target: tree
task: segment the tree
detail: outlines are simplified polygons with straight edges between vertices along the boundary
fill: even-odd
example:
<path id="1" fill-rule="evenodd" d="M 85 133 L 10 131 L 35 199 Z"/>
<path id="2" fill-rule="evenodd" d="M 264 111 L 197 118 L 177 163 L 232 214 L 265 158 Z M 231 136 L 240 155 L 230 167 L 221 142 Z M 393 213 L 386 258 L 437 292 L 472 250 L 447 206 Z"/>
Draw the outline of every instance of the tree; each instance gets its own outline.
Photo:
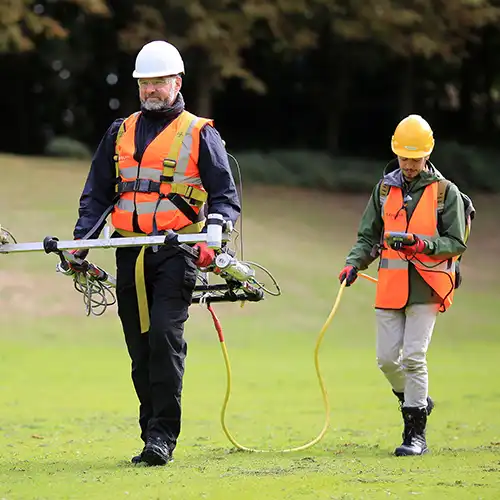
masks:
<path id="1" fill-rule="evenodd" d="M 30 51 L 35 48 L 34 40 L 38 38 L 57 39 L 65 39 L 68 35 L 68 30 L 56 19 L 46 14 L 44 6 L 32 0 L 4 0 L 0 5 L 0 53 L 21 52 Z M 83 12 L 91 14 L 105 14 L 109 12 L 105 0 L 64 0 L 68 3 L 72 3 L 81 8 Z"/>
<path id="2" fill-rule="evenodd" d="M 12 151 L 24 153 L 41 153 L 53 133 L 66 133 L 69 129 L 65 123 L 65 116 L 72 114 L 75 101 L 80 108 L 85 105 L 75 88 L 82 80 L 77 76 L 88 73 L 88 62 L 92 55 L 84 56 L 85 49 L 75 48 L 73 30 L 87 21 L 108 14 L 108 8 L 105 0 L 63 0 L 56 2 L 38 2 L 23 0 L 4 0 L 0 5 L 0 62 L 3 74 L 9 77 L 2 79 L 0 93 L 5 96 L 3 108 L 9 117 L 9 127 L 5 128 L 1 143 Z M 80 122 L 79 132 L 92 125 L 91 119 Z M 76 39 L 83 43 L 89 39 L 85 33 Z"/>
<path id="3" fill-rule="evenodd" d="M 406 114 L 413 106 L 413 61 L 417 58 L 431 59 L 436 58 L 450 64 L 459 64 L 466 55 L 471 44 L 478 40 L 478 30 L 486 26 L 496 24 L 500 19 L 500 9 L 488 0 L 350 0 L 342 7 L 334 5 L 333 27 L 335 32 L 350 40 L 370 40 L 387 48 L 391 54 L 400 60 L 402 69 L 399 73 L 401 80 L 401 91 L 400 106 L 401 114 Z"/>
<path id="4" fill-rule="evenodd" d="M 433 60 L 435 64 L 460 65 L 470 49 L 479 38 L 480 30 L 486 26 L 494 25 L 500 18 L 500 9 L 490 0 L 337 0 L 325 1 L 323 9 L 319 9 L 318 25 L 327 39 L 321 46 L 329 48 L 324 54 L 326 64 L 337 68 L 332 74 L 332 81 L 325 84 L 325 97 L 331 105 L 323 108 L 328 115 L 329 149 L 334 153 L 338 148 L 342 111 L 349 108 L 350 78 L 353 73 L 368 73 L 365 66 L 383 65 L 387 68 L 395 67 L 392 78 L 398 82 L 397 109 L 396 120 L 414 111 L 415 85 L 422 82 L 414 70 L 420 60 Z"/>
<path id="5" fill-rule="evenodd" d="M 196 112 L 204 116 L 212 116 L 212 96 L 214 91 L 221 88 L 224 81 L 233 78 L 241 79 L 246 88 L 259 93 L 265 93 L 265 83 L 246 67 L 243 52 L 252 47 L 256 38 L 263 37 L 269 39 L 270 47 L 277 52 L 287 49 L 296 50 L 314 44 L 314 34 L 306 27 L 300 28 L 295 20 L 307 7 L 307 0 L 281 0 L 273 2 L 258 0 L 172 0 L 158 6 L 155 1 L 144 1 L 136 6 L 136 19 L 120 33 L 121 45 L 125 51 L 137 51 L 145 43 L 154 39 L 166 39 L 178 47 L 187 61 L 187 71 L 193 71 L 196 84 L 196 98 L 193 108 Z"/>

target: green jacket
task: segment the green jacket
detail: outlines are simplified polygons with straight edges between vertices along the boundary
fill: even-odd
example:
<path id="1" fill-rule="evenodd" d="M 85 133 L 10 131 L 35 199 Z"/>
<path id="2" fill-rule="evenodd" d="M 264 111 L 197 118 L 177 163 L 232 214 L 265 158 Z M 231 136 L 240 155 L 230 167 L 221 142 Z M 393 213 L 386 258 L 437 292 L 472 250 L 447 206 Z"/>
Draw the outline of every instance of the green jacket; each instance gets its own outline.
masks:
<path id="1" fill-rule="evenodd" d="M 466 250 L 465 237 L 466 225 L 463 202 L 458 187 L 451 183 L 447 189 L 442 213 L 438 221 L 438 227 L 439 237 L 426 239 L 429 248 L 426 253 L 444 259 L 462 254 Z M 381 181 L 374 187 L 358 228 L 357 241 L 346 258 L 346 264 L 355 266 L 359 270 L 365 270 L 378 256 L 373 251 L 374 247 L 381 242 L 381 237 L 383 233 L 383 221 L 381 215 L 381 207 L 379 195 Z M 445 177 L 428 161 L 427 170 L 422 172 L 418 177 L 410 182 L 405 181 L 396 159 L 388 164 L 384 171 L 383 181 L 388 185 L 396 186 L 402 188 L 404 195 L 408 194 L 411 198 L 408 202 L 406 215 L 411 216 L 426 186 Z M 409 297 L 407 305 L 433 303 L 439 302 L 439 298 L 419 274 L 414 266 L 409 266 Z"/>

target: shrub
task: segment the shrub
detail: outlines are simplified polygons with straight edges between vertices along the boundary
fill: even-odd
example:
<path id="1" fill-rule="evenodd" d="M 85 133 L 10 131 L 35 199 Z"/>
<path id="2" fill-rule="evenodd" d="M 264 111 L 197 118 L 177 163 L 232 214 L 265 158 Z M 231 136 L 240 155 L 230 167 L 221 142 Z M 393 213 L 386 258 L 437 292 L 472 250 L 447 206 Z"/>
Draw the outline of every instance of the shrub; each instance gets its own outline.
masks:
<path id="1" fill-rule="evenodd" d="M 264 184 L 312 188 L 332 191 L 355 192 L 369 192 L 380 178 L 387 163 L 393 158 L 391 154 L 383 160 L 350 157 L 332 156 L 323 151 L 303 150 L 272 150 L 267 152 L 255 151 L 241 151 L 234 154 L 240 165 L 244 182 Z M 441 142 L 436 147 L 431 157 L 431 161 L 442 174 L 455 183 L 464 191 L 500 192 L 500 152 L 472 146 L 462 145 L 455 142 Z M 232 170 L 237 175 L 236 169 Z"/>
<path id="2" fill-rule="evenodd" d="M 241 151 L 234 154 L 240 165 L 244 182 L 312 188 L 336 191 L 346 191 L 351 192 L 370 191 L 381 176 L 385 163 L 361 158 L 334 157 L 320 151 L 296 150 L 276 150 L 268 152 Z M 232 170 L 237 175 L 236 169 Z"/>
<path id="3" fill-rule="evenodd" d="M 49 156 L 82 159 L 88 159 L 92 157 L 92 154 L 89 147 L 83 143 L 69 137 L 60 136 L 52 138 L 45 148 L 45 154 Z"/>

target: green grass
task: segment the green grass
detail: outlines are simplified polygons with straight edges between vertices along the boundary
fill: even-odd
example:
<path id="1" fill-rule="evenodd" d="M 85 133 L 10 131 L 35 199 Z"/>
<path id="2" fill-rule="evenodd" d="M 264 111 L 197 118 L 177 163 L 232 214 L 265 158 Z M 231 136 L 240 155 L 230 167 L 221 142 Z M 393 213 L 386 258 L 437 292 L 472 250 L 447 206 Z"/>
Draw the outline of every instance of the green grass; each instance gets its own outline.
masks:
<path id="1" fill-rule="evenodd" d="M 437 405 L 429 420 L 428 440 L 432 453 L 423 457 L 397 458 L 391 455 L 401 436 L 401 419 L 396 401 L 374 360 L 374 285 L 361 279 L 344 293 L 341 306 L 322 344 L 320 361 L 331 404 L 331 428 L 316 446 L 295 454 L 237 452 L 222 431 L 219 418 L 225 389 L 225 367 L 209 313 L 193 305 L 186 332 L 189 348 L 183 398 L 183 425 L 174 462 L 163 468 L 132 467 L 128 459 L 139 450 L 136 401 L 129 375 L 129 362 L 114 306 L 101 318 L 85 317 L 81 296 L 73 291 L 71 281 L 53 272 L 57 258 L 40 253 L 0 256 L 0 498 L 11 499 L 356 499 L 409 498 L 500 499 L 500 388 L 498 307 L 500 295 L 499 242 L 489 237 L 498 226 L 494 210 L 499 198 L 474 197 L 478 212 L 464 263 L 464 283 L 451 310 L 439 318 L 429 353 L 430 388 Z M 352 243 L 366 198 L 250 186 L 245 191 L 244 241 L 245 257 L 269 267 L 280 283 L 284 295 L 255 304 L 214 306 L 223 324 L 233 372 L 233 388 L 226 423 L 240 444 L 263 449 L 282 449 L 307 443 L 320 432 L 324 418 L 321 395 L 313 365 L 313 351 L 318 333 L 330 311 L 338 289 L 337 274 Z M 13 231 L 20 241 L 40 241 L 48 234 L 70 239 L 77 212 L 78 199 L 87 171 L 87 164 L 2 156 L 0 222 Z M 113 251 L 101 249 L 90 256 L 106 269 L 113 270 Z"/>

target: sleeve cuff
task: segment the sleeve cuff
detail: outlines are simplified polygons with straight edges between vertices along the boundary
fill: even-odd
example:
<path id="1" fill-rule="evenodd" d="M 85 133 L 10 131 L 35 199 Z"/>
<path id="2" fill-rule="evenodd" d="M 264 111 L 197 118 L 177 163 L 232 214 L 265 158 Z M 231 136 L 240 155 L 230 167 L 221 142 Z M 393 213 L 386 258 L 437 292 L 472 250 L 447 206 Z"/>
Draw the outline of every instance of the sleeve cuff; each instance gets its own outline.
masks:
<path id="1" fill-rule="evenodd" d="M 426 255 L 432 255 L 434 252 L 435 245 L 434 244 L 432 241 L 424 240 L 425 246 L 424 252 L 422 252 Z"/>

